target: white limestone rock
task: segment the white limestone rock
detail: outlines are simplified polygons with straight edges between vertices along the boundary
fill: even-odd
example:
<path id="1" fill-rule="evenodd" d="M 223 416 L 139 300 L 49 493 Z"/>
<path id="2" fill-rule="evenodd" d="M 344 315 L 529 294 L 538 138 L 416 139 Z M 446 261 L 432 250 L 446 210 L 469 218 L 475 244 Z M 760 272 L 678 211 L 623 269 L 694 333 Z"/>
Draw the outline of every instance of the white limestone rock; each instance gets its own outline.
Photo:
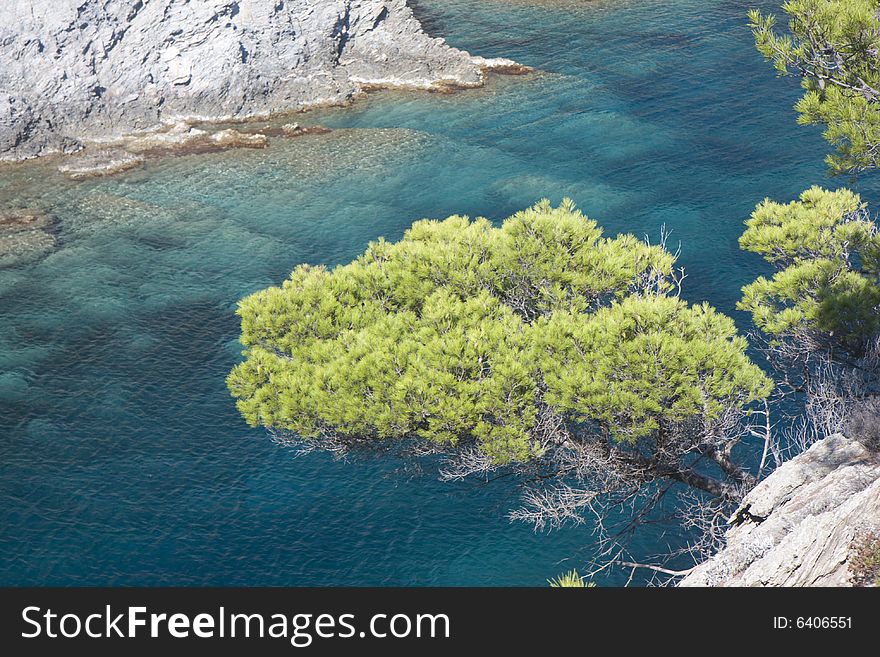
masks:
<path id="1" fill-rule="evenodd" d="M 711 559 L 695 568 L 680 582 L 679 586 L 846 586 L 851 584 L 849 565 L 853 544 L 860 536 L 880 531 L 880 455 L 867 449 L 860 443 L 840 435 L 834 435 L 817 442 L 806 451 L 780 467 L 751 491 L 743 500 L 742 507 L 755 517 L 765 519 L 760 522 L 749 520 L 730 529 L 727 534 L 727 546 Z"/>
<path id="2" fill-rule="evenodd" d="M 246 118 L 344 100 L 358 92 L 362 82 L 397 87 L 429 87 L 435 85 L 477 86 L 494 60 L 480 60 L 425 34 L 404 0 L 2 0 L 0 8 L 0 159 L 18 159 L 80 149 L 85 141 L 116 139 L 182 119 L 215 120 Z"/>

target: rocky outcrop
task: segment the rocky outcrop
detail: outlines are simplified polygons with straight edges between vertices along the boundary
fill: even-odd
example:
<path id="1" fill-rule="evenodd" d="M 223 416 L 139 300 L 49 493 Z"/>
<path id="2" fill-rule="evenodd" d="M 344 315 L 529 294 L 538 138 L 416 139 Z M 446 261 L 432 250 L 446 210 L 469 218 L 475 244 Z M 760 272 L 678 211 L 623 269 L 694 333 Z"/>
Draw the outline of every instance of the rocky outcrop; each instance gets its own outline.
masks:
<path id="1" fill-rule="evenodd" d="M 84 142 L 118 138 L 184 119 L 207 121 L 255 117 L 348 99 L 365 87 L 443 88 L 481 85 L 485 69 L 522 73 L 515 61 L 478 59 L 425 34 L 404 0 L 3 0 L 0 9 L 0 159 L 16 159 L 79 150 Z"/>
<path id="2" fill-rule="evenodd" d="M 208 153 L 239 148 L 260 149 L 268 147 L 270 138 L 289 138 L 328 133 L 329 129 L 319 125 L 303 126 L 296 123 L 281 125 L 250 125 L 239 130 L 231 128 L 206 130 L 194 127 L 182 121 L 151 132 L 135 133 L 116 140 L 100 144 L 93 144 L 79 152 L 63 159 L 58 166 L 59 171 L 69 178 L 76 180 L 113 175 L 141 167 L 150 158 Z"/>
<path id="3" fill-rule="evenodd" d="M 853 546 L 864 536 L 871 536 L 880 530 L 880 456 L 858 442 L 838 434 L 815 443 L 806 451 L 780 467 L 750 492 L 731 520 L 732 527 L 727 534 L 727 546 L 711 559 L 695 568 L 680 582 L 679 586 L 846 586 L 854 583 L 850 567 L 854 552 Z"/>
<path id="4" fill-rule="evenodd" d="M 76 180 L 113 175 L 141 167 L 144 162 L 144 158 L 120 148 L 105 148 L 89 149 L 82 153 L 71 157 L 58 166 L 59 171 L 69 178 Z"/>

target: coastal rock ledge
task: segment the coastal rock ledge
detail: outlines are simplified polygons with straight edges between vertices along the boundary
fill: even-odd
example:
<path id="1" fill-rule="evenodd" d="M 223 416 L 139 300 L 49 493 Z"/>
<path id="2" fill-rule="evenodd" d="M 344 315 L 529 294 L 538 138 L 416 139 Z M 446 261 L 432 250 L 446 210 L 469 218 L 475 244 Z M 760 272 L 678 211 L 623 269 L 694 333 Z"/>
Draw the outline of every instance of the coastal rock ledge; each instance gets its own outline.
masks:
<path id="1" fill-rule="evenodd" d="M 513 61 L 476 58 L 425 34 L 404 0 L 2 0 L 0 8 L 0 160 L 13 160 L 80 150 L 85 142 L 117 139 L 179 121 L 220 121 L 264 116 L 347 100 L 365 88 L 388 87 L 439 89 L 479 86 L 487 69 L 505 73 L 526 72 Z"/>
<path id="2" fill-rule="evenodd" d="M 876 565 L 880 514 L 880 456 L 856 441 L 836 434 L 816 443 L 808 450 L 782 465 L 747 495 L 739 511 L 733 516 L 741 521 L 727 532 L 727 546 L 711 559 L 695 568 L 680 582 L 679 586 L 849 586 L 859 583 L 870 584 L 878 575 L 874 572 L 867 583 L 858 571 L 866 558 L 859 553 L 859 546 L 872 545 L 872 564 Z"/>

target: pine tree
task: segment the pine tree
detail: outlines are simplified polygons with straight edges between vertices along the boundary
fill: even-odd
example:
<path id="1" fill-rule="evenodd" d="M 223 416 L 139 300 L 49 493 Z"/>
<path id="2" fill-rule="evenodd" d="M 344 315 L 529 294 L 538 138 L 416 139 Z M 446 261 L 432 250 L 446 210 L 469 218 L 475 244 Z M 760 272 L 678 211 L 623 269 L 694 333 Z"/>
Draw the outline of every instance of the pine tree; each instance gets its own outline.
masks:
<path id="1" fill-rule="evenodd" d="M 741 248 L 760 254 L 778 270 L 771 278 L 761 277 L 744 288 L 740 309 L 751 312 L 757 327 L 778 340 L 790 340 L 792 347 L 807 350 L 838 350 L 854 356 L 860 356 L 880 332 L 880 236 L 859 196 L 846 189 L 830 191 L 814 187 L 802 193 L 798 201 L 782 204 L 766 200 L 759 204 L 747 223 L 747 228 L 740 240 Z"/>
<path id="2" fill-rule="evenodd" d="M 836 152 L 828 156 L 827 161 L 833 172 L 858 171 L 878 166 L 880 154 L 880 2 L 876 0 L 791 0 L 783 4 L 783 11 L 789 16 L 788 33 L 775 32 L 776 19 L 773 15 L 762 16 L 757 10 L 750 12 L 750 19 L 758 50 L 771 61 L 781 75 L 795 75 L 801 77 L 805 94 L 796 106 L 801 124 L 821 124 L 825 126 L 825 138 L 836 147 Z"/>
<path id="3" fill-rule="evenodd" d="M 690 306 L 678 297 L 674 256 L 661 245 L 650 245 L 630 235 L 607 237 L 568 200 L 556 208 L 544 201 L 495 227 L 487 220 L 454 216 L 442 221 L 417 221 L 399 242 L 374 241 L 355 262 L 332 269 L 300 265 L 283 285 L 250 295 L 239 304 L 245 358 L 227 379 L 244 419 L 318 448 L 341 450 L 361 447 L 404 448 L 445 453 L 450 460 L 444 470 L 449 479 L 503 467 L 538 475 L 520 516 L 540 524 L 576 520 L 600 493 L 635 494 L 645 484 L 666 478 L 729 500 L 737 497 L 749 477 L 730 457 L 739 435 L 729 429 L 751 403 L 767 398 L 772 383 L 746 355 L 747 345 L 730 319 L 704 304 Z"/>

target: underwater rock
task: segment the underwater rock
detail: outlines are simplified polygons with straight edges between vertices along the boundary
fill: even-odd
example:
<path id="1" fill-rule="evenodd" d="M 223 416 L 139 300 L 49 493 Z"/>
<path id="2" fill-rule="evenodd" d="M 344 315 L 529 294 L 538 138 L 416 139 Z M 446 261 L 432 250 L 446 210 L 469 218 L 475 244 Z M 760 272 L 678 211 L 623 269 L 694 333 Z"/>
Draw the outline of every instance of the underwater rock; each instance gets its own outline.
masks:
<path id="1" fill-rule="evenodd" d="M 330 129 L 320 125 L 312 126 L 301 126 L 296 123 L 291 124 L 286 124 L 282 126 L 281 131 L 284 136 L 291 137 L 295 137 L 312 134 L 325 134 L 330 132 Z"/>
<path id="2" fill-rule="evenodd" d="M 113 175 L 143 166 L 144 158 L 119 148 L 93 149 L 89 148 L 83 153 L 65 160 L 57 169 L 69 178 L 76 180 Z"/>
<path id="3" fill-rule="evenodd" d="M 56 238 L 48 231 L 52 226 L 53 221 L 48 215 L 38 210 L 30 209 L 9 209 L 0 211 L 0 267 L 10 266 L 26 261 L 44 256 L 56 246 Z"/>
<path id="4" fill-rule="evenodd" d="M 231 128 L 213 132 L 195 128 L 183 123 L 173 125 L 170 130 L 141 134 L 122 141 L 126 151 L 147 157 L 153 157 L 165 155 L 182 155 L 213 152 L 234 148 L 264 148 L 269 144 L 266 135 L 240 132 Z"/>
<path id="5" fill-rule="evenodd" d="M 0 233 L 15 232 L 48 228 L 52 223 L 51 218 L 45 213 L 41 211 L 33 209 L 11 209 L 7 210 L 0 210 Z"/>
<path id="6" fill-rule="evenodd" d="M 176 123 L 167 130 L 139 134 L 116 141 L 113 145 L 103 146 L 95 144 L 88 147 L 81 153 L 65 159 L 57 169 L 70 178 L 76 180 L 113 175 L 142 166 L 147 158 L 178 155 L 185 155 L 216 152 L 236 148 L 265 148 L 268 144 L 267 136 L 258 132 L 241 132 L 230 128 L 213 132 L 192 127 L 184 123 Z"/>

